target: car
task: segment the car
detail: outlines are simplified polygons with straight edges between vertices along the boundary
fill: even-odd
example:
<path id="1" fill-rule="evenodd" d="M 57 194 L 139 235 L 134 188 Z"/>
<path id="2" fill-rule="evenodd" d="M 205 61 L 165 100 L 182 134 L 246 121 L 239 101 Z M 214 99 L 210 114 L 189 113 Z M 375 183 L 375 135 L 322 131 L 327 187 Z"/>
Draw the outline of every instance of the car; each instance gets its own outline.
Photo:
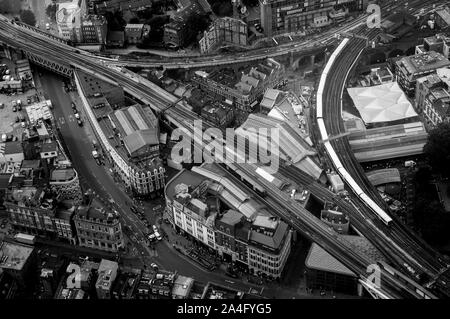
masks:
<path id="1" fill-rule="evenodd" d="M 83 126 L 83 123 L 81 119 L 77 119 L 77 123 L 80 127 Z"/>
<path id="2" fill-rule="evenodd" d="M 21 122 L 21 127 L 24 128 L 26 127 L 26 122 Z"/>
<path id="3" fill-rule="evenodd" d="M 13 106 L 13 110 L 12 108 L 13 112 L 17 112 L 17 107 L 15 106 Z"/>
<path id="4" fill-rule="evenodd" d="M 156 238 L 155 234 L 150 234 L 148 237 L 148 238 L 150 241 L 154 241 Z"/>
<path id="5" fill-rule="evenodd" d="M 22 109 L 22 107 L 20 103 L 18 106 L 18 111 L 21 111 Z"/>
<path id="6" fill-rule="evenodd" d="M 74 114 L 76 119 L 80 119 L 80 115 L 77 113 Z"/>
<path id="7" fill-rule="evenodd" d="M 160 205 L 156 205 L 158 206 L 153 207 L 153 211 L 156 211 L 162 208 L 162 206 Z"/>
<path id="8" fill-rule="evenodd" d="M 27 104 L 30 104 L 31 102 L 31 100 L 28 96 L 27 100 Z"/>
<path id="9" fill-rule="evenodd" d="M 15 120 L 16 123 L 20 122 L 20 118 L 17 116 Z"/>
<path id="10" fill-rule="evenodd" d="M 158 231 L 154 231 L 156 232 L 154 234 L 157 240 L 160 241 L 162 240 L 162 236 L 160 235 Z"/>
<path id="11" fill-rule="evenodd" d="M 151 265 L 150 265 L 153 269 L 157 271 L 159 268 L 157 264 L 155 263 L 151 263 Z"/>
<path id="12" fill-rule="evenodd" d="M 74 109 L 76 109 L 76 104 L 73 102 L 71 102 L 71 107 Z"/>
<path id="13" fill-rule="evenodd" d="M 152 228 L 155 233 L 156 231 L 157 233 L 158 229 L 156 225 L 152 225 Z"/>
<path id="14" fill-rule="evenodd" d="M 76 114 L 78 113 L 78 109 L 77 111 L 76 107 L 72 107 L 73 113 Z"/>

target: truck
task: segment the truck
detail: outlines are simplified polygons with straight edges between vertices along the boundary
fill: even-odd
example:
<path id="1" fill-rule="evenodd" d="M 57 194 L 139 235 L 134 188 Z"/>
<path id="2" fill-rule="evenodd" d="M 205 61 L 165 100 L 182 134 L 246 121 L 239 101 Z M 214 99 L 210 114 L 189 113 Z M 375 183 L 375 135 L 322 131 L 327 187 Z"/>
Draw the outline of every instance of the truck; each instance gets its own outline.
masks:
<path id="1" fill-rule="evenodd" d="M 101 157 L 97 150 L 93 150 L 92 153 L 92 155 L 95 160 L 97 164 L 98 165 L 102 165 Z"/>
<path id="2" fill-rule="evenodd" d="M 30 245 L 34 245 L 35 244 L 36 238 L 35 236 L 22 233 L 19 233 L 14 236 L 14 239 L 18 242 Z"/>

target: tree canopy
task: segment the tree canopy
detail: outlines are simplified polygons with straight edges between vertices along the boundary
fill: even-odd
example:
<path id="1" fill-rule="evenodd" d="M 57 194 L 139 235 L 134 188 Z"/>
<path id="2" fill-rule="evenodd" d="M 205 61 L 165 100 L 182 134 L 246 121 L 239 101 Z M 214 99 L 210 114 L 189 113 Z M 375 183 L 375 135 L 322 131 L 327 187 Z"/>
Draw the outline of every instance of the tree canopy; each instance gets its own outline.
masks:
<path id="1" fill-rule="evenodd" d="M 21 12 L 20 17 L 21 21 L 29 25 L 34 26 L 36 25 L 36 20 L 35 16 L 33 12 L 29 10 L 25 10 Z"/>
<path id="2" fill-rule="evenodd" d="M 429 132 L 428 140 L 424 148 L 424 153 L 428 156 L 430 164 L 436 172 L 450 178 L 450 123 L 441 123 L 434 129 Z"/>
<path id="3" fill-rule="evenodd" d="M 56 13 L 57 5 L 54 3 L 50 4 L 49 4 L 46 9 L 46 15 L 53 21 L 57 20 L 56 19 Z"/>

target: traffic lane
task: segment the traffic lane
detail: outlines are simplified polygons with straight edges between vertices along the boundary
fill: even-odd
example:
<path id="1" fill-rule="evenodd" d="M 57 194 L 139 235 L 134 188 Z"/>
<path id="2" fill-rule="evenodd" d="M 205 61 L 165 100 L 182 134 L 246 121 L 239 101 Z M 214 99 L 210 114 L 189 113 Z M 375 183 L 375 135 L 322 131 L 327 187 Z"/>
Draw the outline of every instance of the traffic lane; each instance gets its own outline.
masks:
<path id="1" fill-rule="evenodd" d="M 121 211 L 126 210 L 128 200 L 121 191 L 116 188 L 113 180 L 109 174 L 101 167 L 97 165 L 91 154 L 92 145 L 90 140 L 85 131 L 76 123 L 71 106 L 71 100 L 69 95 L 63 90 L 60 78 L 49 74 L 44 74 L 43 77 L 42 85 L 46 93 L 51 99 L 54 106 L 54 114 L 60 129 L 61 134 L 68 149 L 75 168 L 78 172 L 81 180 L 85 182 L 84 184 L 88 185 L 100 196 L 105 199 L 113 197 Z M 128 213 L 120 214 L 127 224 L 131 224 L 135 232 L 139 233 L 139 225 L 136 221 L 129 218 L 131 211 Z M 139 245 L 139 251 L 145 250 L 145 246 Z"/>

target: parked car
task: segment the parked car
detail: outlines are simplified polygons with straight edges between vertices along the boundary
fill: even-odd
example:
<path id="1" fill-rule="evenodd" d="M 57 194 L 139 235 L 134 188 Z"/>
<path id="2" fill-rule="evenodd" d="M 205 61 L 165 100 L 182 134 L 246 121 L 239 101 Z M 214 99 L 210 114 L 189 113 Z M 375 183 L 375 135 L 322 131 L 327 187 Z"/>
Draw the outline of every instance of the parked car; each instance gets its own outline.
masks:
<path id="1" fill-rule="evenodd" d="M 75 112 L 75 114 L 74 114 L 76 119 L 80 119 L 80 115 L 79 114 Z"/>
<path id="2" fill-rule="evenodd" d="M 158 231 L 154 231 L 156 232 L 154 233 L 157 240 L 160 241 L 162 240 L 162 236 L 160 235 Z"/>
<path id="3" fill-rule="evenodd" d="M 152 225 L 152 228 L 155 233 L 156 231 L 157 233 L 158 229 L 156 225 Z"/>
<path id="4" fill-rule="evenodd" d="M 72 107 L 73 113 L 76 114 L 78 113 L 78 109 L 77 111 L 76 107 Z"/>
<path id="5" fill-rule="evenodd" d="M 74 109 L 76 109 L 76 104 L 73 102 L 71 102 L 71 107 Z"/>
<path id="6" fill-rule="evenodd" d="M 13 112 L 17 112 L 17 107 L 15 106 L 13 106 L 13 110 L 12 108 Z"/>
<path id="7" fill-rule="evenodd" d="M 83 123 L 81 119 L 77 119 L 77 123 L 80 127 L 83 126 Z"/>

